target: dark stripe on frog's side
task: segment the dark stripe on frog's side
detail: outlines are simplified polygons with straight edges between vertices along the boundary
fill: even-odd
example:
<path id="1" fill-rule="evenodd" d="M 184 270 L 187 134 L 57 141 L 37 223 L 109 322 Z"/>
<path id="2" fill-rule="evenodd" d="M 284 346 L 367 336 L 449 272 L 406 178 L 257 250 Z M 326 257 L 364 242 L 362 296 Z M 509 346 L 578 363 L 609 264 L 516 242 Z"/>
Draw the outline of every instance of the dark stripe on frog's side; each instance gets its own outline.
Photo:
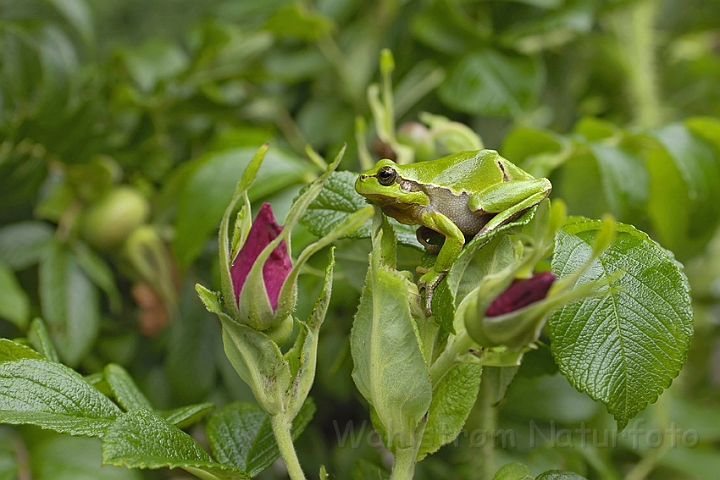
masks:
<path id="1" fill-rule="evenodd" d="M 465 235 L 476 235 L 494 215 L 481 212 L 473 212 L 468 207 L 469 194 L 465 192 L 456 193 L 445 187 L 420 184 L 411 180 L 399 179 L 398 182 L 405 191 L 423 191 L 430 200 L 430 204 L 415 206 L 417 218 L 425 211 L 436 211 L 450 218 Z M 393 216 L 390 212 L 386 211 L 386 206 L 382 207 L 386 214 Z"/>
<path id="2" fill-rule="evenodd" d="M 510 179 L 505 167 L 501 161 L 498 161 L 496 162 L 503 175 L 503 182 L 508 182 Z"/>

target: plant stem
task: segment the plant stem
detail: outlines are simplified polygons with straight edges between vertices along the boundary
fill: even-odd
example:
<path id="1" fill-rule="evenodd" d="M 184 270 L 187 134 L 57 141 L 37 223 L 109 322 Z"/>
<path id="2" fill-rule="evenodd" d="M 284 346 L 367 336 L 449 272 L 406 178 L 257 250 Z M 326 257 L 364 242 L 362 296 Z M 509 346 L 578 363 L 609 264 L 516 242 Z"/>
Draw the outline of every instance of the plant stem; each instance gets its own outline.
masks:
<path id="1" fill-rule="evenodd" d="M 619 53 L 624 62 L 628 77 L 629 94 L 633 109 L 634 123 L 641 127 L 650 128 L 657 126 L 662 123 L 662 112 L 658 86 L 658 79 L 655 54 L 656 40 L 654 26 L 659 3 L 655 0 L 646 0 L 634 3 L 627 9 L 623 9 L 614 14 L 611 23 L 619 44 Z"/>
<path id="2" fill-rule="evenodd" d="M 390 480 L 412 480 L 416 462 L 417 452 L 417 448 L 412 447 L 410 448 L 404 448 L 398 450 L 395 456 Z"/>
<path id="3" fill-rule="evenodd" d="M 293 443 L 290 431 L 291 421 L 288 421 L 283 414 L 279 414 L 271 416 L 271 424 L 274 435 L 279 448 L 280 453 L 285 463 L 289 476 L 293 480 L 306 480 L 298 459 Z"/>
<path id="4" fill-rule="evenodd" d="M 433 387 L 437 385 L 443 377 L 456 363 L 458 355 L 465 353 L 473 346 L 474 342 L 469 336 L 464 330 L 454 337 L 452 342 L 440 355 L 430 368 L 430 374 Z"/>
<path id="5" fill-rule="evenodd" d="M 643 455 L 640 460 L 628 473 L 625 478 L 627 480 L 644 480 L 655 468 L 657 464 L 668 451 L 674 446 L 677 439 L 670 436 L 673 431 L 669 416 L 669 405 L 670 399 L 667 394 L 659 397 L 657 403 L 652 406 L 655 414 L 655 419 L 659 428 L 662 433 L 662 443 L 660 447 L 648 449 Z"/>
<path id="6" fill-rule="evenodd" d="M 485 480 L 489 480 L 493 478 L 495 474 L 496 468 L 494 446 L 494 434 L 497 429 L 497 411 L 493 404 L 493 389 L 491 384 L 482 380 L 480 386 L 478 403 L 480 418 L 480 426 L 485 433 L 485 441 L 481 449 L 481 462 L 482 474 L 480 478 Z"/>

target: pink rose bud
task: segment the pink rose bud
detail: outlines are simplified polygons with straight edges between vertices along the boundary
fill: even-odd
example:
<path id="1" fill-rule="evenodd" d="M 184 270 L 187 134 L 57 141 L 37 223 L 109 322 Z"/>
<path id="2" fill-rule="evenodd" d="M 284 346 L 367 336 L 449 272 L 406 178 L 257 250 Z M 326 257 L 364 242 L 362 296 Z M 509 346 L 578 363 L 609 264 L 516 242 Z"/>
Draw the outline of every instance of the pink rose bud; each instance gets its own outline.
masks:
<path id="1" fill-rule="evenodd" d="M 230 270 L 236 302 L 239 302 L 240 293 L 256 260 L 265 247 L 273 241 L 280 233 L 283 228 L 276 223 L 270 204 L 264 202 L 252 225 L 247 238 L 232 264 Z M 286 241 L 282 241 L 273 251 L 263 266 L 263 278 L 267 295 L 273 310 L 277 307 L 279 295 L 283 284 L 292 268 L 292 263 L 288 253 Z"/>
<path id="2" fill-rule="evenodd" d="M 501 294 L 490 304 L 486 312 L 486 317 L 494 317 L 510 313 L 525 307 L 531 304 L 544 299 L 556 278 L 554 274 L 548 271 L 536 274 L 528 279 L 520 279 L 516 280 Z"/>

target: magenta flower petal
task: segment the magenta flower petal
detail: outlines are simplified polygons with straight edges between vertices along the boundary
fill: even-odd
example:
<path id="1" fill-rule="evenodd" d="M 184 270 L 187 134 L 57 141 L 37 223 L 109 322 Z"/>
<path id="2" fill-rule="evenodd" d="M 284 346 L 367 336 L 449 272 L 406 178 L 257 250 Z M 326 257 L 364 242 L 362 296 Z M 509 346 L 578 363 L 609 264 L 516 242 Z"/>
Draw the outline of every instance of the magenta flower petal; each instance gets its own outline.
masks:
<path id="1" fill-rule="evenodd" d="M 515 280 L 510 286 L 491 303 L 486 312 L 486 317 L 494 317 L 513 312 L 545 298 L 549 290 L 556 278 L 552 272 L 542 272 L 535 275 L 528 279 Z"/>
<path id="2" fill-rule="evenodd" d="M 250 270 L 263 249 L 279 235 L 283 228 L 276 223 L 270 204 L 264 203 L 252 225 L 246 241 L 231 265 L 230 270 L 236 302 L 239 302 L 240 293 L 247 279 Z M 273 309 L 277 307 L 278 299 L 282 286 L 292 267 L 292 263 L 288 253 L 286 242 L 282 241 L 273 251 L 263 266 L 263 278 L 267 294 Z"/>

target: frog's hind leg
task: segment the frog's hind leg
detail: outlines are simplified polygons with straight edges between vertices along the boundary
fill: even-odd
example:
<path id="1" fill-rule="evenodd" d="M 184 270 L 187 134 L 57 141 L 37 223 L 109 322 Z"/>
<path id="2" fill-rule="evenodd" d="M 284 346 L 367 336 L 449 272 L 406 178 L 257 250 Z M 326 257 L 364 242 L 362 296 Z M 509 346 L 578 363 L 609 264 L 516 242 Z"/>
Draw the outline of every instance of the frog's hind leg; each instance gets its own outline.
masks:
<path id="1" fill-rule="evenodd" d="M 472 196 L 468 204 L 473 211 L 485 213 L 497 213 L 478 233 L 476 238 L 494 230 L 517 218 L 530 208 L 539 203 L 549 195 L 552 187 L 548 179 L 535 179 L 525 181 L 499 184 Z"/>
<path id="2" fill-rule="evenodd" d="M 427 252 L 434 255 L 437 255 L 441 249 L 442 243 L 439 244 L 435 243 L 430 243 L 437 238 L 444 239 L 445 237 L 441 234 L 427 227 L 421 226 L 416 231 L 416 236 L 419 243 L 424 246 Z"/>

